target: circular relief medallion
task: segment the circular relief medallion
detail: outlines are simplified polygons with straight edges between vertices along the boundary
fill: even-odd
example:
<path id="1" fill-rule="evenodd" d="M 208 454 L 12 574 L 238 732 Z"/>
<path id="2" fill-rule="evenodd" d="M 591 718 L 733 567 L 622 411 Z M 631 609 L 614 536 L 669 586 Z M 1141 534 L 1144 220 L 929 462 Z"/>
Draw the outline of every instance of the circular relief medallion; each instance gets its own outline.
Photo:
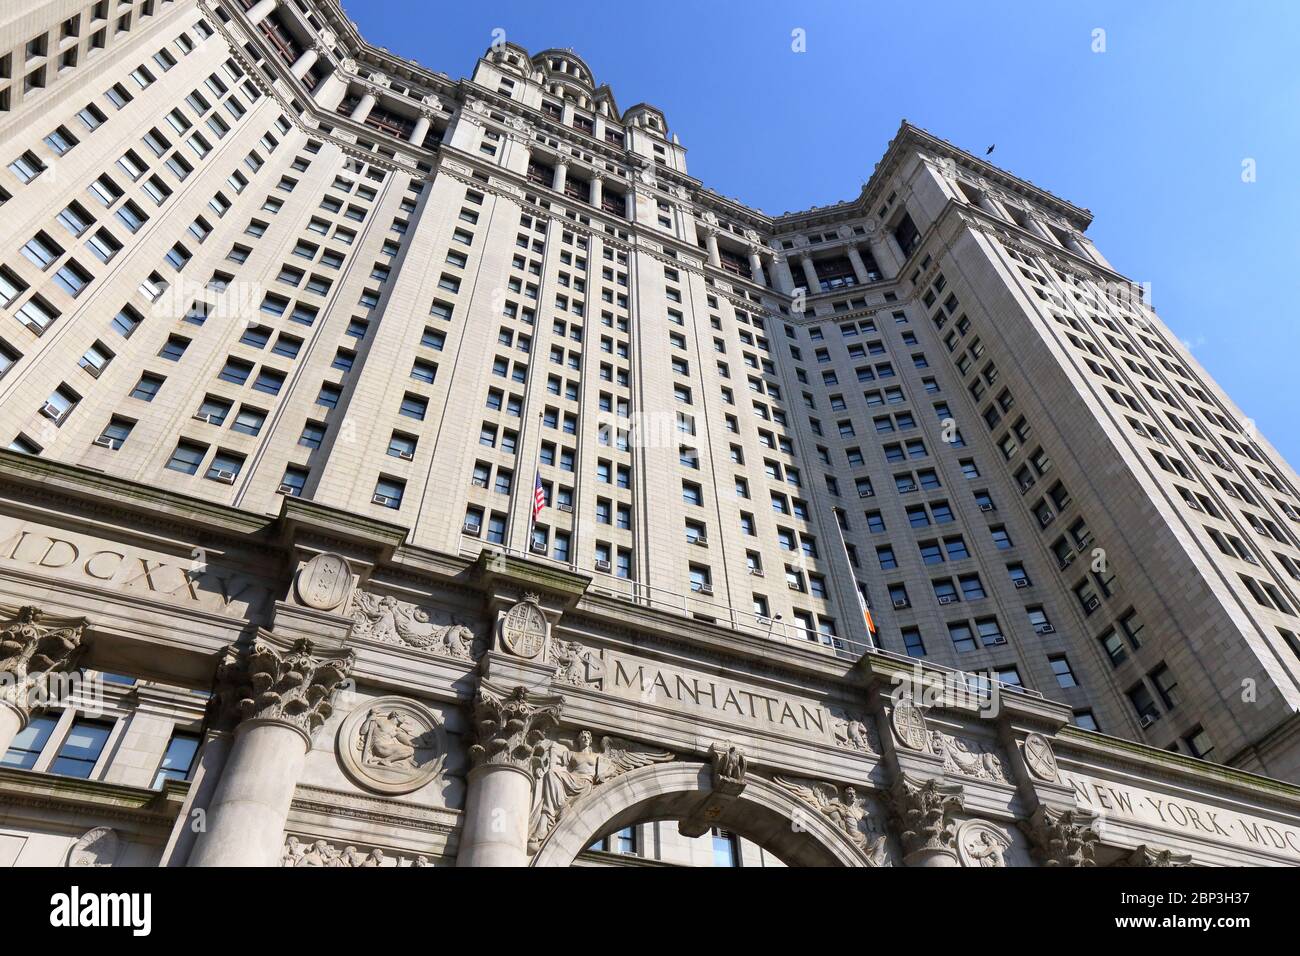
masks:
<path id="1" fill-rule="evenodd" d="M 299 570 L 296 582 L 296 588 L 299 599 L 304 605 L 318 610 L 327 611 L 337 608 L 343 601 L 351 584 L 351 572 L 346 560 L 337 554 L 328 553 L 316 555 Z"/>
<path id="2" fill-rule="evenodd" d="M 66 863 L 67 867 L 107 867 L 112 866 L 119 852 L 120 840 L 115 830 L 107 827 L 96 827 L 86 832 L 70 849 Z"/>
<path id="3" fill-rule="evenodd" d="M 1049 741 L 1039 733 L 1031 733 L 1024 740 L 1022 751 L 1026 765 L 1032 774 L 1042 780 L 1055 783 L 1058 779 L 1058 771 L 1056 761 Z"/>
<path id="4" fill-rule="evenodd" d="M 926 722 L 923 712 L 908 698 L 903 698 L 896 703 L 892 710 L 890 717 L 892 727 L 900 742 L 909 749 L 917 751 L 926 750 L 927 734 Z"/>
<path id="5" fill-rule="evenodd" d="M 413 792 L 429 783 L 440 771 L 446 755 L 446 735 L 441 721 L 435 713 L 420 703 L 400 697 L 386 697 L 369 701 L 352 712 L 340 727 L 337 740 L 338 755 L 343 769 L 359 786 L 378 793 L 397 795 Z"/>
<path id="6" fill-rule="evenodd" d="M 967 820 L 959 825 L 956 832 L 956 841 L 959 860 L 964 867 L 1003 868 L 1007 866 L 1005 856 L 1011 845 L 1011 840 L 1005 832 L 996 826 L 980 820 Z"/>
<path id="7" fill-rule="evenodd" d="M 534 658 L 541 652 L 544 646 L 548 629 L 546 620 L 534 596 L 530 595 L 512 607 L 501 621 L 501 639 L 504 646 L 510 653 L 523 658 Z"/>

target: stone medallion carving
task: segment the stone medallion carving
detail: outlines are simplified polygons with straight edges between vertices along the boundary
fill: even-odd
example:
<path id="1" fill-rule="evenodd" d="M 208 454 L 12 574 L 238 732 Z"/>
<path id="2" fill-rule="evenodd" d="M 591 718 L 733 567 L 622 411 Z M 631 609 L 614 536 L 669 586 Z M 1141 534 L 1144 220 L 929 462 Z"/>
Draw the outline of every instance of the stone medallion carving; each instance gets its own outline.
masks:
<path id="1" fill-rule="evenodd" d="M 70 848 L 67 860 L 67 867 L 111 867 L 120 851 L 121 842 L 116 831 L 107 827 L 97 827 L 88 831 Z"/>
<path id="2" fill-rule="evenodd" d="M 413 792 L 429 783 L 440 771 L 446 755 L 446 735 L 441 721 L 435 713 L 418 702 L 398 697 L 386 697 L 370 701 L 353 711 L 341 725 L 337 737 L 338 756 L 342 767 L 352 780 L 365 789 L 384 794 L 397 795 Z"/>
<path id="3" fill-rule="evenodd" d="M 501 620 L 500 629 L 501 642 L 505 649 L 516 656 L 527 659 L 535 658 L 543 651 L 549 631 L 549 625 L 541 610 L 538 595 L 529 593 L 505 613 Z"/>
<path id="4" fill-rule="evenodd" d="M 891 726 L 899 742 L 908 749 L 915 751 L 925 751 L 927 747 L 927 726 L 925 717 L 921 709 L 914 704 L 910 698 L 904 697 L 897 701 L 890 714 Z"/>
<path id="5" fill-rule="evenodd" d="M 1026 765 L 1031 773 L 1036 777 L 1047 782 L 1057 782 L 1059 778 L 1056 760 L 1050 743 L 1043 735 L 1036 733 L 1031 733 L 1025 739 L 1022 746 L 1022 752 Z"/>
<path id="6" fill-rule="evenodd" d="M 339 607 L 346 598 L 352 583 L 352 574 L 347 561 L 336 553 L 317 554 L 299 569 L 295 582 L 295 590 L 300 602 L 309 607 L 323 611 L 330 611 Z"/>
<path id="7" fill-rule="evenodd" d="M 980 820 L 967 820 L 958 825 L 956 832 L 956 841 L 959 860 L 964 867 L 1007 868 L 1005 856 L 1011 845 L 1011 839 L 1003 830 L 987 822 Z"/>

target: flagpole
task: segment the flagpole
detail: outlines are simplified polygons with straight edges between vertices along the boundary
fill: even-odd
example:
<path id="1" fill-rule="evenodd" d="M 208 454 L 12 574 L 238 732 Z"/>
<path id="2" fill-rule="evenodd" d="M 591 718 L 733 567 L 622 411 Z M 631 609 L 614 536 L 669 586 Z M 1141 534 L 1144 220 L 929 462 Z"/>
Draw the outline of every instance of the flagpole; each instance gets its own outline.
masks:
<path id="1" fill-rule="evenodd" d="M 530 489 L 529 506 L 529 519 L 526 537 L 527 543 L 525 553 L 532 554 L 533 536 L 536 520 L 540 510 L 537 504 L 538 493 L 541 488 L 540 469 L 540 453 L 544 438 L 544 410 L 538 410 L 539 438 L 535 453 L 534 470 L 534 481 Z"/>
<path id="2" fill-rule="evenodd" d="M 875 637 L 876 631 L 873 617 L 868 603 L 859 586 L 853 571 L 853 564 L 839 517 L 841 511 L 840 507 L 832 506 L 834 522 L 844 558 L 848 567 L 850 577 L 867 633 L 869 647 L 878 647 Z"/>

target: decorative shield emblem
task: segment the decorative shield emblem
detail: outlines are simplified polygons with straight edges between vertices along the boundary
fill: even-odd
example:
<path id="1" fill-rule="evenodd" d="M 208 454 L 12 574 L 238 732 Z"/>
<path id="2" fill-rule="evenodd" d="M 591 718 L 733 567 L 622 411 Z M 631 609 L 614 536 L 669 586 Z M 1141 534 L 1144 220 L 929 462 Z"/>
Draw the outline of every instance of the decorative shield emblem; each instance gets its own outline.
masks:
<path id="1" fill-rule="evenodd" d="M 444 762 L 447 750 L 445 732 L 441 721 L 433 711 L 418 702 L 398 697 L 384 697 L 365 702 L 351 713 L 341 725 L 337 737 L 338 756 L 343 769 L 359 786 L 375 792 L 393 795 L 410 793 L 426 785 L 438 774 Z"/>
<path id="2" fill-rule="evenodd" d="M 326 553 L 316 555 L 299 570 L 296 581 L 296 589 L 299 600 L 306 606 L 323 611 L 334 610 L 343 602 L 351 585 L 351 572 L 346 560 L 337 554 Z"/>
<path id="3" fill-rule="evenodd" d="M 527 594 L 523 600 L 512 607 L 503 618 L 501 624 L 501 638 L 503 646 L 511 653 L 522 658 L 530 659 L 538 656 L 544 647 L 548 632 L 548 625 L 539 605 L 539 597 L 534 594 Z"/>
<path id="4" fill-rule="evenodd" d="M 1039 733 L 1031 733 L 1024 740 L 1022 751 L 1026 765 L 1032 774 L 1042 780 L 1049 782 L 1055 782 L 1059 779 L 1056 761 L 1049 741 Z"/>
<path id="5" fill-rule="evenodd" d="M 927 734 L 927 726 L 923 712 L 908 698 L 902 698 L 894 706 L 890 716 L 892 727 L 898 739 L 906 748 L 916 751 L 926 750 Z"/>

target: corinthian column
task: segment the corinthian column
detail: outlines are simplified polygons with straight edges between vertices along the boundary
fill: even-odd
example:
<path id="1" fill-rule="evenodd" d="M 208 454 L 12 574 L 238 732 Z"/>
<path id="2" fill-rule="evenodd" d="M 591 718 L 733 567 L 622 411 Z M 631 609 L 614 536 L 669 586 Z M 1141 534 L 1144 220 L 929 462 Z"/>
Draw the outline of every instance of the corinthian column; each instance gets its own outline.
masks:
<path id="1" fill-rule="evenodd" d="M 291 68 L 291 73 L 300 80 L 304 78 L 319 59 L 319 54 L 317 50 L 312 47 L 306 50 L 296 59 Z"/>
<path id="2" fill-rule="evenodd" d="M 85 649 L 83 638 L 87 622 L 83 619 L 47 619 L 41 610 L 32 605 L 19 608 L 11 621 L 0 630 L 0 755 L 8 750 L 16 736 L 26 727 L 34 707 L 50 701 L 53 695 L 49 679 L 54 675 L 73 671 Z"/>
<path id="3" fill-rule="evenodd" d="M 509 691 L 481 680 L 474 703 L 474 742 L 469 751 L 472 767 L 467 777 L 466 806 L 456 865 L 470 867 L 527 866 L 527 851 L 536 747 L 558 723 L 562 707 L 560 696 L 532 694 L 520 685 Z"/>
<path id="4" fill-rule="evenodd" d="M 364 123 L 377 103 L 377 99 L 374 94 L 367 92 L 362 95 L 350 115 L 350 119 L 359 123 Z"/>
<path id="5" fill-rule="evenodd" d="M 317 650 L 309 640 L 299 639 L 286 649 L 274 646 L 266 636 L 258 636 L 248 650 L 229 647 L 218 669 L 218 691 L 234 709 L 238 722 L 228 758 L 206 813 L 206 826 L 188 860 L 189 866 L 277 866 L 281 855 L 284 829 L 295 788 L 311 745 L 311 735 L 331 715 L 333 693 L 351 670 L 355 653 L 349 649 Z"/>
<path id="6" fill-rule="evenodd" d="M 1037 808 L 1030 820 L 1028 830 L 1037 857 L 1043 865 L 1051 867 L 1094 867 L 1094 846 L 1100 838 L 1094 827 L 1098 815 L 1092 812 L 1074 809 L 1054 810 L 1044 805 Z"/>
<path id="7" fill-rule="evenodd" d="M 815 266 L 810 256 L 805 255 L 801 259 L 801 264 L 807 286 L 807 291 L 809 296 L 817 295 L 820 291 L 820 281 L 816 271 Z"/>
<path id="8" fill-rule="evenodd" d="M 249 9 L 246 15 L 250 23 L 255 25 L 267 17 L 278 6 L 279 0 L 262 0 Z"/>
<path id="9" fill-rule="evenodd" d="M 921 781 L 903 773 L 895 781 L 889 793 L 889 803 L 902 837 L 905 865 L 912 867 L 956 867 L 960 865 L 956 852 L 953 815 L 963 809 L 963 793 L 960 786 L 942 783 L 935 779 Z"/>

